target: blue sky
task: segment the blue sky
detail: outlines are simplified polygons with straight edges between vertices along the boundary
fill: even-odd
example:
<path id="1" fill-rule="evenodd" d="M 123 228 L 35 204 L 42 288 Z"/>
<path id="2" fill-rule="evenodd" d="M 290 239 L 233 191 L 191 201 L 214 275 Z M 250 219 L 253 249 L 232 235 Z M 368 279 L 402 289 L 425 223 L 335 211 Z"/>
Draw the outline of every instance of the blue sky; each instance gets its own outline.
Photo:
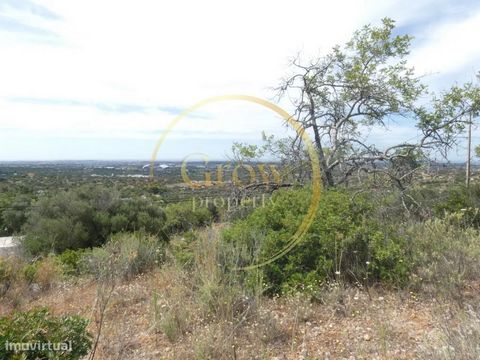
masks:
<path id="1" fill-rule="evenodd" d="M 387 16 L 397 20 L 397 32 L 415 36 L 409 62 L 434 90 L 439 91 L 453 84 L 472 80 L 480 67 L 480 47 L 477 38 L 480 33 L 480 2 L 471 0 L 419 0 L 414 2 L 379 0 L 349 0 L 330 2 L 305 0 L 295 1 L 189 1 L 167 2 L 139 0 L 135 2 L 52 0 L 0 0 L 0 160 L 131 159 L 149 159 L 156 141 L 175 115 L 195 102 L 211 96 L 227 94 L 246 94 L 272 100 L 275 93 L 271 90 L 288 71 L 288 59 L 300 52 L 306 57 L 327 53 L 334 44 L 345 42 L 354 30 L 367 23 L 378 23 L 380 18 Z M 281 137 L 290 133 L 274 114 L 250 104 L 222 103 L 207 106 L 178 124 L 159 153 L 159 158 L 180 159 L 192 152 L 203 152 L 214 158 L 224 158 L 233 140 L 257 143 L 263 130 Z M 384 146 L 403 140 L 414 139 L 418 134 L 412 122 L 404 121 L 390 124 L 389 131 L 372 131 L 370 140 Z M 466 155 L 462 145 L 450 153 L 450 160 L 462 160 Z M 480 143 L 479 132 L 474 128 L 474 144 Z M 283 102 L 282 106 L 290 112 L 290 104 Z"/>

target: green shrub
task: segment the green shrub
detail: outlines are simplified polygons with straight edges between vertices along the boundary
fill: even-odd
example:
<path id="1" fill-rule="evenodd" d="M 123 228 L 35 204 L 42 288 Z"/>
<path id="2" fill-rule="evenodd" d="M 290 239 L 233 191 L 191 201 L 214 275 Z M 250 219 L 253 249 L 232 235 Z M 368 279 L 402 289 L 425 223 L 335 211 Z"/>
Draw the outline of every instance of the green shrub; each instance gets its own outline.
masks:
<path id="1" fill-rule="evenodd" d="M 366 276 L 373 280 L 378 280 L 401 286 L 406 285 L 411 267 L 411 263 L 406 252 L 406 242 L 404 238 L 396 234 L 394 230 L 387 232 L 383 232 L 377 230 L 377 232 L 369 236 L 369 247 L 371 252 L 370 259 L 367 264 L 367 271 Z"/>
<path id="2" fill-rule="evenodd" d="M 187 202 L 183 203 L 179 203 L 168 205 L 165 210 L 166 216 L 166 220 L 164 228 L 164 231 L 168 234 L 187 231 L 211 223 L 216 215 L 216 213 L 213 208 L 205 207 L 201 207 L 194 209 L 191 202 Z"/>
<path id="3" fill-rule="evenodd" d="M 77 316 L 70 316 L 56 317 L 51 315 L 47 309 L 37 309 L 26 312 L 17 312 L 9 316 L 0 317 L 0 355 L 0 359 L 16 359 L 20 358 L 25 360 L 44 359 L 72 360 L 80 358 L 88 354 L 92 343 L 91 335 L 87 331 L 88 320 Z M 7 345 L 17 343 L 29 343 L 32 347 L 36 345 L 35 350 L 21 351 L 18 354 Z M 63 350 L 58 350 L 58 343 L 69 344 L 71 341 L 71 351 Z M 48 344 L 44 346 L 51 349 L 41 349 L 42 344 Z M 58 351 L 53 350 L 54 345 Z"/>
<path id="4" fill-rule="evenodd" d="M 357 196 L 353 201 L 348 193 L 336 190 L 323 192 L 314 221 L 301 242 L 285 255 L 261 268 L 272 293 L 294 288 L 317 285 L 322 282 L 335 279 L 342 279 L 350 281 L 382 280 L 403 283 L 408 275 L 407 266 L 404 260 L 403 240 L 394 233 L 393 229 L 379 223 L 373 216 L 373 206 L 364 198 Z M 273 197 L 273 203 L 256 210 L 244 220 L 238 222 L 224 232 L 223 237 L 228 243 L 247 244 L 250 258 L 245 260 L 245 265 L 254 262 L 262 262 L 286 247 L 303 220 L 310 202 L 310 193 L 308 189 L 278 191 Z"/>
<path id="5" fill-rule="evenodd" d="M 64 274 L 69 275 L 78 275 L 82 274 L 85 270 L 83 265 L 84 265 L 82 260 L 87 252 L 85 249 L 79 249 L 77 250 L 67 250 L 57 256 L 57 258 L 62 265 Z"/>
<path id="6" fill-rule="evenodd" d="M 193 230 L 185 232 L 181 235 L 174 236 L 169 243 L 169 249 L 174 258 L 177 263 L 183 267 L 190 267 L 194 262 L 194 255 L 195 241 L 197 238 L 196 234 Z"/>
<path id="7" fill-rule="evenodd" d="M 139 233 L 135 233 L 133 234 L 119 234 L 112 237 L 106 247 L 110 252 L 119 251 L 120 258 L 119 259 L 123 272 L 124 277 L 128 278 L 145 272 L 160 264 L 163 260 L 164 256 L 164 247 L 155 236 Z"/>
<path id="8" fill-rule="evenodd" d="M 8 187 L 1 186 L 1 183 L 0 185 L 0 236 L 5 236 L 10 235 L 9 231 L 8 230 L 8 226 L 4 221 L 3 213 L 8 209 L 10 208 L 12 203 L 13 203 L 13 195 L 8 191 Z"/>
<path id="9" fill-rule="evenodd" d="M 437 195 L 436 202 L 433 206 L 435 215 L 442 218 L 449 214 L 462 212 L 463 216 L 457 224 L 463 227 L 473 227 L 480 228 L 480 186 L 473 183 L 469 189 L 464 186 L 456 186 L 444 192 Z"/>
<path id="10" fill-rule="evenodd" d="M 32 264 L 27 264 L 23 269 L 23 274 L 24 278 L 28 284 L 34 283 L 37 272 L 37 267 L 35 263 Z"/>

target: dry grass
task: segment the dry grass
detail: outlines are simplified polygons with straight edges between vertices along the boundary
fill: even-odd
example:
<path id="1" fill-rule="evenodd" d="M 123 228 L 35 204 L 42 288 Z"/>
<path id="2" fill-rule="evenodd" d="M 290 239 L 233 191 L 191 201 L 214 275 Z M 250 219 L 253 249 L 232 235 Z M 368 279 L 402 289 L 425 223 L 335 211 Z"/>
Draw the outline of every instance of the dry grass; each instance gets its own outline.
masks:
<path id="1" fill-rule="evenodd" d="M 55 287 L 61 283 L 63 275 L 60 267 L 53 257 L 47 257 L 37 262 L 35 267 L 28 264 L 22 257 L 15 256 L 11 256 L 6 258 L 0 258 L 0 312 L 6 312 L 9 310 L 18 309 L 33 299 L 43 295 L 47 292 L 52 291 Z M 30 277 L 26 274 L 26 269 L 31 270 Z"/>
<path id="2" fill-rule="evenodd" d="M 435 331 L 431 335 L 428 342 L 422 348 L 421 357 L 424 359 L 432 359 L 430 358 L 449 360 L 459 359 L 466 360 L 480 359 L 480 316 L 478 310 L 470 306 L 464 308 L 460 308 L 453 306 L 446 306 L 441 317 L 439 317 L 439 321 Z"/>
<path id="3" fill-rule="evenodd" d="M 216 229 L 207 229 L 199 234 L 193 263 L 188 267 L 180 266 L 171 255 L 163 267 L 150 272 L 120 280 L 113 290 L 106 309 L 95 359 L 338 359 L 413 359 L 420 358 L 473 359 L 479 339 L 479 322 L 472 312 L 463 313 L 450 303 L 439 304 L 404 292 L 395 292 L 372 288 L 368 293 L 360 289 L 333 284 L 314 301 L 300 294 L 270 298 L 262 297 L 261 288 L 249 290 L 244 286 L 242 277 L 225 270 L 224 256 L 220 256 Z M 37 299 L 30 299 L 19 305 L 22 310 L 42 305 L 50 307 L 55 314 L 78 314 L 91 319 L 90 331 L 97 331 L 96 303 L 98 299 L 98 282 L 93 279 L 83 279 L 74 284 L 56 285 L 53 291 L 42 292 Z M 472 303 L 478 297 L 480 286 L 471 285 L 465 298 Z M 440 318 L 438 314 L 449 314 L 448 319 Z M 7 313 L 12 309 L 4 307 L 0 312 Z"/>
<path id="4" fill-rule="evenodd" d="M 47 257 L 39 263 L 34 278 L 34 282 L 43 290 L 50 290 L 56 284 L 61 280 L 62 275 L 62 271 L 60 267 L 53 257 Z"/>
<path id="5" fill-rule="evenodd" d="M 271 359 L 329 359 L 347 358 L 410 359 L 420 357 L 428 346 L 434 347 L 437 341 L 441 341 L 439 334 L 441 321 L 434 319 L 438 311 L 437 305 L 412 298 L 404 299 L 396 293 L 373 293 L 371 301 L 367 294 L 348 288 L 345 302 L 350 310 L 348 314 L 339 314 L 335 309 L 335 304 L 310 303 L 296 297 L 264 299 L 259 306 L 256 314 L 247 321 L 233 323 L 215 318 L 200 316 L 198 300 L 188 296 L 189 292 L 184 290 L 185 283 L 166 279 L 166 274 L 161 271 L 144 275 L 118 286 L 108 307 L 96 359 L 121 359 L 125 358 L 146 359 Z M 57 314 L 78 314 L 94 319 L 92 311 L 96 296 L 96 284 L 85 283 L 73 288 L 61 288 L 55 293 L 47 293 L 24 307 L 49 306 Z M 180 330 L 173 339 L 161 322 L 178 309 L 182 309 L 174 323 Z M 152 306 L 153 293 L 163 294 L 158 296 L 158 320 Z M 175 300 L 182 301 L 173 309 L 168 307 Z M 90 330 L 95 331 L 96 327 L 92 322 Z M 173 275 L 171 268 L 167 273 Z M 181 325 L 176 325 L 179 318 Z"/>

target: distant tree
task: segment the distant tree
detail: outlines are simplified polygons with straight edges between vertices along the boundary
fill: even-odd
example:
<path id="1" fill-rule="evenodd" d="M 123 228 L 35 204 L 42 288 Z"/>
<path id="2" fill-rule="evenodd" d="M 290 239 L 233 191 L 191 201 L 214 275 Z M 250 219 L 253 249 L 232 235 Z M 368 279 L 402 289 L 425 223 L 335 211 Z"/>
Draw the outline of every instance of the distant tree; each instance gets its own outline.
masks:
<path id="1" fill-rule="evenodd" d="M 8 208 L 3 211 L 2 217 L 4 229 L 8 234 L 12 234 L 20 232 L 21 228 L 25 222 L 27 218 L 27 212 L 31 205 L 31 198 L 26 195 L 18 195 L 13 201 Z"/>
<path id="2" fill-rule="evenodd" d="M 268 135 L 264 132 L 262 132 L 263 145 L 254 145 L 235 142 L 232 147 L 233 158 L 233 162 L 237 164 L 247 163 L 262 157 L 267 154 L 280 161 L 281 168 L 277 169 L 281 178 L 282 182 L 303 182 L 309 173 L 309 158 L 307 150 L 301 146 L 297 146 L 297 142 L 298 138 L 287 137 L 287 138 L 276 139 L 273 135 Z M 268 173 L 268 167 L 263 170 L 268 174 L 269 182 L 274 182 L 274 177 L 271 170 Z"/>
<path id="3" fill-rule="evenodd" d="M 74 249 L 98 245 L 102 242 L 102 234 L 95 231 L 95 226 L 93 218 L 93 210 L 86 202 L 79 199 L 77 194 L 72 191 L 59 193 L 51 197 L 44 197 L 39 200 L 28 215 L 28 219 L 23 229 L 25 236 L 23 244 L 31 254 L 46 253 L 51 251 L 60 252 L 69 249 Z"/>
<path id="4" fill-rule="evenodd" d="M 128 199 L 120 199 L 118 192 L 114 189 L 109 189 L 99 186 L 86 186 L 65 192 L 61 192 L 49 197 L 40 198 L 28 214 L 26 222 L 22 229 L 25 236 L 22 243 L 30 253 L 35 254 L 52 252 L 62 252 L 68 249 L 74 249 L 98 246 L 106 242 L 111 234 L 121 232 L 142 231 L 165 238 L 162 233 L 165 220 L 165 215 L 162 209 L 148 200 L 140 198 Z"/>

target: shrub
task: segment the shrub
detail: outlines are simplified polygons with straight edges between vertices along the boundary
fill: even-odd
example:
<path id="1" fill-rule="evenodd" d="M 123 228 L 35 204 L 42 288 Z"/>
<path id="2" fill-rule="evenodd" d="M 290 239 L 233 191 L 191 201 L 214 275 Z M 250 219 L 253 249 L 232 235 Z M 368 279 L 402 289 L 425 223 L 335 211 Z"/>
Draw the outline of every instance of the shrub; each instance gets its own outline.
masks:
<path id="1" fill-rule="evenodd" d="M 437 194 L 437 200 L 433 207 L 436 216 L 442 218 L 446 215 L 454 213 L 463 212 L 463 216 L 461 220 L 462 221 L 457 223 L 463 227 L 473 227 L 480 228 L 480 186 L 473 184 L 469 189 L 464 186 L 456 186 L 443 193 Z"/>
<path id="2" fill-rule="evenodd" d="M 122 233 L 114 235 L 102 248 L 94 248 L 91 252 L 86 254 L 82 261 L 89 272 L 95 276 L 100 276 L 106 272 L 112 273 L 119 277 L 128 279 L 145 272 L 160 264 L 164 258 L 164 245 L 154 236 L 139 232 L 137 233 Z M 107 260 L 112 258 L 112 262 Z M 106 269 L 107 264 L 111 264 Z M 113 265 L 113 268 L 109 267 Z"/>
<path id="3" fill-rule="evenodd" d="M 188 316 L 183 308 L 181 304 L 177 304 L 177 306 L 173 307 L 167 311 L 163 313 L 161 318 L 158 323 L 158 327 L 165 335 L 171 343 L 176 342 L 179 337 L 184 333 L 187 326 L 187 320 Z"/>
<path id="4" fill-rule="evenodd" d="M 0 257 L 0 296 L 5 295 L 8 291 L 18 280 L 19 275 L 22 269 L 25 265 L 24 261 L 17 257 L 13 257 L 4 258 Z"/>
<path id="5" fill-rule="evenodd" d="M 87 331 L 88 320 L 82 318 L 78 316 L 71 316 L 55 317 L 51 315 L 47 309 L 35 309 L 27 312 L 17 312 L 9 316 L 4 317 L 0 317 L 0 354 L 0 358 L 5 360 L 19 358 L 28 360 L 41 359 L 55 359 L 70 360 L 79 359 L 88 353 L 92 343 L 91 336 Z M 18 357 L 14 349 L 10 349 L 7 345 L 16 343 L 29 343 L 32 347 L 38 344 L 34 350 L 22 351 L 20 353 L 22 357 Z M 52 350 L 54 345 L 60 343 L 67 344 L 71 343 L 72 347 L 71 351 L 63 350 L 56 351 Z M 51 349 L 42 349 L 40 344 L 50 344 Z M 59 345 L 55 345 L 56 349 Z"/>
<path id="6" fill-rule="evenodd" d="M 28 284 L 34 283 L 36 275 L 37 271 L 37 267 L 35 263 L 31 264 L 27 264 L 23 269 L 23 274 L 24 278 Z"/>
<path id="7" fill-rule="evenodd" d="M 179 235 L 173 236 L 169 243 L 169 249 L 171 253 L 177 264 L 181 265 L 183 267 L 191 267 L 194 263 L 194 248 L 196 237 L 195 231 L 189 231 Z"/>
<path id="8" fill-rule="evenodd" d="M 470 228 L 464 229 L 458 227 L 450 221 L 457 216 L 453 214 L 444 220 L 436 219 L 414 225 L 409 228 L 405 236 L 409 237 L 411 260 L 411 285 L 428 293 L 456 298 L 460 302 L 464 287 L 469 280 L 476 280 L 480 271 L 480 245 L 477 241 L 480 237 L 478 230 Z"/>
<path id="9" fill-rule="evenodd" d="M 372 217 L 373 207 L 366 199 L 359 196 L 352 200 L 348 193 L 337 190 L 323 192 L 314 221 L 300 243 L 284 256 L 262 268 L 266 280 L 270 286 L 270 293 L 310 285 L 315 286 L 324 281 L 341 278 L 352 281 L 364 281 L 368 276 L 372 280 L 378 279 L 403 283 L 408 274 L 404 259 L 402 239 L 394 235 L 393 229 L 381 225 Z M 278 191 L 273 197 L 273 202 L 265 207 L 257 209 L 246 219 L 238 222 L 224 232 L 223 236 L 226 241 L 232 243 L 247 244 L 251 258 L 244 260 L 246 264 L 257 258 L 257 262 L 264 261 L 286 247 L 303 220 L 310 202 L 309 189 Z"/>
<path id="10" fill-rule="evenodd" d="M 183 203 L 179 203 L 168 205 L 165 210 L 166 216 L 166 223 L 165 221 L 164 231 L 168 234 L 187 231 L 211 223 L 216 215 L 216 211 L 209 207 L 201 207 L 194 209 L 192 203 L 188 202 Z"/>
<path id="11" fill-rule="evenodd" d="M 51 288 L 61 277 L 63 273 L 61 266 L 59 263 L 57 258 L 52 256 L 48 257 L 23 266 L 21 274 L 23 275 L 23 279 L 18 279 L 17 281 L 24 280 L 28 284 L 36 283 L 42 290 L 47 290 Z"/>
<path id="12" fill-rule="evenodd" d="M 2 186 L 0 183 L 0 236 L 5 236 L 9 235 L 8 228 L 7 224 L 5 224 L 3 216 L 4 211 L 11 207 L 11 205 L 13 201 L 13 195 L 8 192 L 8 187 Z"/>
<path id="13" fill-rule="evenodd" d="M 76 250 L 67 250 L 57 256 L 58 261 L 59 261 L 63 268 L 63 273 L 67 275 L 80 275 L 85 271 L 84 267 L 83 258 L 87 252 L 85 249 L 80 249 Z"/>
<path id="14" fill-rule="evenodd" d="M 132 234 L 119 234 L 112 237 L 106 247 L 109 252 L 119 251 L 119 263 L 123 271 L 123 276 L 128 278 L 145 272 L 160 264 L 163 260 L 164 256 L 164 247 L 155 236 L 139 233 Z"/>
<path id="15" fill-rule="evenodd" d="M 36 263 L 36 270 L 34 278 L 34 282 L 38 284 L 42 290 L 49 290 L 59 279 L 62 275 L 62 270 L 57 261 L 56 257 L 50 256 L 41 260 Z"/>
<path id="16" fill-rule="evenodd" d="M 419 359 L 426 359 L 453 360 L 457 359 L 468 360 L 475 360 L 480 358 L 480 317 L 478 312 L 469 307 L 465 310 L 455 311 L 453 320 L 449 319 L 451 311 L 449 311 L 449 316 L 443 316 L 439 325 L 440 332 L 436 338 L 428 344 L 422 346 L 419 355 Z"/>
<path id="17" fill-rule="evenodd" d="M 21 243 L 31 254 L 47 253 L 54 251 L 60 252 L 70 248 L 77 248 L 89 246 L 91 241 L 95 241 L 96 237 L 90 238 L 86 225 L 87 219 L 91 218 L 91 210 L 85 202 L 81 201 L 75 193 L 71 192 L 60 193 L 52 197 L 43 198 L 38 201 L 36 205 L 30 213 L 26 224 L 23 229 L 26 236 Z"/>

